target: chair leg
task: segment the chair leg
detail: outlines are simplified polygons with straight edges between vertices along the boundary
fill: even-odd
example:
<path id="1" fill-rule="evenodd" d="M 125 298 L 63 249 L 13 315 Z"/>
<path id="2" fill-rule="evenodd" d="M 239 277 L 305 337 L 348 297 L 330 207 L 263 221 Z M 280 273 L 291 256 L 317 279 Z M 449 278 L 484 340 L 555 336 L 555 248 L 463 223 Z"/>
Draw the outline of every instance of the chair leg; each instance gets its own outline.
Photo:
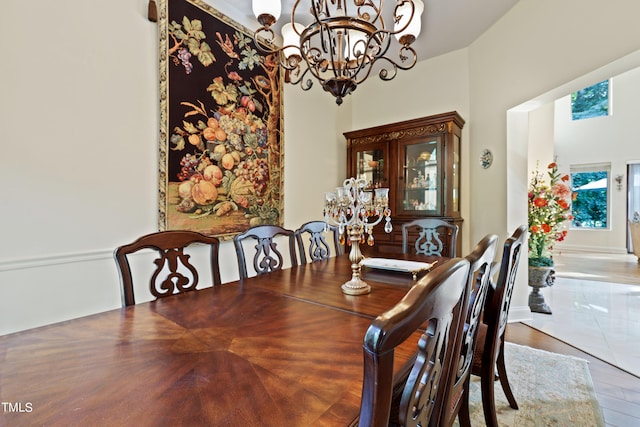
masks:
<path id="1" fill-rule="evenodd" d="M 504 342 L 502 339 L 501 342 L 499 352 L 497 359 L 497 366 L 498 374 L 502 388 L 506 396 L 508 401 L 511 408 L 515 409 L 519 409 L 516 401 L 512 391 L 510 387 L 507 375 L 506 368 L 504 361 Z"/>
<path id="2" fill-rule="evenodd" d="M 481 380 L 481 388 L 482 402 L 485 421 L 487 427 L 499 427 L 495 408 L 494 387 L 495 368 L 492 363 L 482 367 Z"/>
<path id="3" fill-rule="evenodd" d="M 463 390 L 462 401 L 461 406 L 458 413 L 458 419 L 460 427 L 471 427 L 470 414 L 469 408 L 470 388 L 470 374 L 466 381 L 465 386 Z"/>

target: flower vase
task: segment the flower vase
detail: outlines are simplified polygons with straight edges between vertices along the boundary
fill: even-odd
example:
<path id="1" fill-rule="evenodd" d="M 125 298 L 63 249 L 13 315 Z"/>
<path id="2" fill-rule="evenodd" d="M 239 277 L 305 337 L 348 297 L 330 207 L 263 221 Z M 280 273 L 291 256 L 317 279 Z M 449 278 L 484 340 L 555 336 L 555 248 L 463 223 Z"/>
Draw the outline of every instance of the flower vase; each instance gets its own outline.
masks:
<path id="1" fill-rule="evenodd" d="M 555 281 L 555 279 L 553 267 L 541 267 L 529 266 L 528 271 L 529 275 L 528 284 L 532 289 L 528 299 L 528 303 L 531 311 L 533 312 L 545 314 L 553 314 L 550 308 L 546 303 L 543 296 L 540 291 L 541 288 L 552 286 Z"/>

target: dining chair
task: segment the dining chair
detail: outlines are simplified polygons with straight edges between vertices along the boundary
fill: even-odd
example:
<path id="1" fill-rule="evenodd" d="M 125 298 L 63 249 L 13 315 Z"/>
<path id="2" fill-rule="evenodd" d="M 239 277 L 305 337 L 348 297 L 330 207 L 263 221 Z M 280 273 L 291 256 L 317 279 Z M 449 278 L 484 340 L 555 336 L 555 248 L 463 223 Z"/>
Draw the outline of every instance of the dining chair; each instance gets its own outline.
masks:
<path id="1" fill-rule="evenodd" d="M 442 411 L 438 427 L 452 427 L 457 417 L 461 427 L 470 427 L 469 398 L 469 389 L 472 365 L 481 316 L 490 284 L 491 270 L 496 255 L 498 236 L 491 234 L 480 240 L 472 252 L 465 257 L 470 266 L 467 281 L 466 291 L 469 295 L 466 304 L 461 333 L 457 335 L 454 345 L 453 358 L 456 362 L 456 368 L 450 372 L 447 381 L 446 391 L 442 395 L 442 400 L 437 403 Z"/>
<path id="2" fill-rule="evenodd" d="M 520 259 L 527 230 L 527 225 L 522 225 L 505 241 L 499 271 L 497 282 L 489 286 L 482 316 L 482 321 L 479 325 L 477 342 L 471 373 L 480 377 L 481 385 L 482 403 L 486 426 L 491 427 L 498 427 L 494 395 L 494 385 L 497 370 L 498 378 L 511 408 L 519 409 L 508 380 L 504 357 L 504 338 L 510 304 Z"/>
<path id="3" fill-rule="evenodd" d="M 191 255 L 184 252 L 186 248 L 195 244 L 202 244 L 210 246 L 209 263 L 213 285 L 217 285 L 221 283 L 218 258 L 219 248 L 219 242 L 217 238 L 192 231 L 182 231 L 174 230 L 151 233 L 140 237 L 132 243 L 118 247 L 114 252 L 114 256 L 120 276 L 122 288 L 122 302 L 123 306 L 135 305 L 134 284 L 129 256 L 143 249 L 154 249 L 160 256 L 154 260 L 155 267 L 149 283 L 150 292 L 156 299 L 179 293 L 195 290 L 199 280 L 199 275 L 197 270 L 190 259 Z"/>
<path id="4" fill-rule="evenodd" d="M 458 226 L 443 220 L 435 218 L 423 218 L 404 223 L 402 226 L 402 249 L 405 254 L 411 253 L 429 255 L 433 255 L 443 257 L 456 257 L 456 244 L 458 232 Z"/>
<path id="5" fill-rule="evenodd" d="M 441 266 L 420 279 L 394 307 L 378 316 L 369 327 L 365 335 L 363 347 L 364 361 L 364 377 L 358 426 L 365 427 L 395 425 L 431 425 L 438 412 L 433 404 L 443 391 L 448 372 L 456 366 L 452 358 L 453 343 L 459 319 L 463 316 L 465 291 L 470 262 L 461 258 L 454 258 L 447 261 Z M 420 336 L 414 356 L 394 374 L 394 353 L 396 348 L 417 332 Z"/>
<path id="6" fill-rule="evenodd" d="M 344 253 L 344 249 L 340 242 L 339 234 L 337 226 L 327 224 L 325 221 L 311 221 L 305 223 L 295 231 L 296 240 L 299 248 L 300 264 L 306 264 L 307 260 L 306 255 L 309 255 L 310 262 L 313 262 L 326 259 L 330 257 L 333 251 L 336 255 L 340 255 Z M 327 241 L 325 235 L 330 235 L 333 241 L 331 243 Z M 305 242 L 305 237 L 308 237 L 308 243 Z"/>
<path id="7" fill-rule="evenodd" d="M 278 247 L 277 240 L 281 238 L 287 241 L 289 261 L 292 267 L 297 265 L 297 261 L 295 239 L 294 231 L 275 225 L 259 225 L 250 228 L 243 233 L 236 235 L 233 240 L 236 252 L 238 263 L 240 279 L 248 278 L 248 273 L 246 259 L 246 252 L 250 245 L 255 243 L 252 261 L 253 267 L 257 275 L 263 274 L 282 269 L 285 264 L 285 259 L 286 251 L 281 251 Z"/>

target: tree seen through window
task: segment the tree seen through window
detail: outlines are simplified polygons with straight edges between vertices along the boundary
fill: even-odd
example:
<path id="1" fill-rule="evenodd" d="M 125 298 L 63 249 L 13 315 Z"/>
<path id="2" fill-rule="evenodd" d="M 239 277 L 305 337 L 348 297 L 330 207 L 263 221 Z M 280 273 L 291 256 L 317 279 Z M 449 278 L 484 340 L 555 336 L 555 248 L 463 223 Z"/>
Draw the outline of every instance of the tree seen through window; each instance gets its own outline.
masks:
<path id="1" fill-rule="evenodd" d="M 605 116 L 609 115 L 609 80 L 605 80 L 571 94 L 572 119 L 577 120 L 594 117 Z"/>
<path id="2" fill-rule="evenodd" d="M 607 228 L 608 194 L 608 171 L 594 171 L 592 172 L 575 172 L 571 173 L 572 185 L 573 191 L 576 195 L 572 203 L 572 215 L 573 213 L 572 227 L 577 228 L 602 229 Z"/>

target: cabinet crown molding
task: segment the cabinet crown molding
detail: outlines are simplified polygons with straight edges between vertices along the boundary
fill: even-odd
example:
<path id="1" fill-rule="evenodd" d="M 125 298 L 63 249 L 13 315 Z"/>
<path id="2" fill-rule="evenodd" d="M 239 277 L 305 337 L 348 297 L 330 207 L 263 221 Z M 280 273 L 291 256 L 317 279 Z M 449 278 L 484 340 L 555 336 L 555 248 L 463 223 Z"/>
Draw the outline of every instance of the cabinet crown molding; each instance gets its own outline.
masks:
<path id="1" fill-rule="evenodd" d="M 451 112 L 384 125 L 377 126 L 343 133 L 347 140 L 347 146 L 376 143 L 383 141 L 396 141 L 408 138 L 412 138 L 435 135 L 444 133 L 451 134 L 455 125 L 462 128 L 465 122 L 455 110 Z"/>

